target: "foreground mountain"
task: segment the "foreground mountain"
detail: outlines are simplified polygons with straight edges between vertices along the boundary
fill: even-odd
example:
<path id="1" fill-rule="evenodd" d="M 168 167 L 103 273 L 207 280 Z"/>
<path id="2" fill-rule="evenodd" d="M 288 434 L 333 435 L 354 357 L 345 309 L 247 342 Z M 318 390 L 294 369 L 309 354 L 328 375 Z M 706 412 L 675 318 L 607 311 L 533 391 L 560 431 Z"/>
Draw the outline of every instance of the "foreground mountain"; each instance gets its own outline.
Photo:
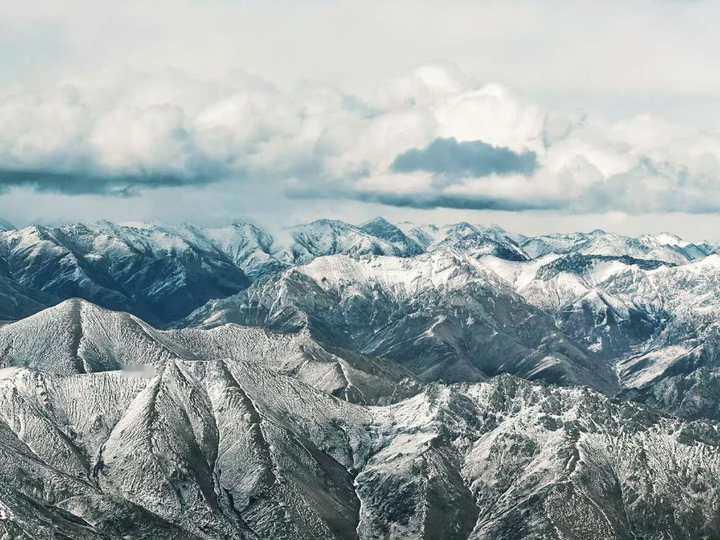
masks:
<path id="1" fill-rule="evenodd" d="M 0 369 L 0 486 L 1 530 L 10 537 L 133 538 L 420 538 L 709 538 L 720 534 L 717 516 L 720 470 L 720 435 L 716 424 L 682 422 L 654 414 L 636 405 L 612 401 L 588 390 L 548 388 L 506 376 L 488 383 L 450 386 L 434 385 L 410 399 L 384 407 L 366 407 L 339 400 L 291 378 L 240 360 L 165 360 L 155 373 L 110 372 L 57 376 L 22 368 Z"/>
<path id="2" fill-rule="evenodd" d="M 110 311 L 79 299 L 72 299 L 23 320 L 0 327 L 0 367 L 23 367 L 53 375 L 64 376 L 120 370 L 152 374 L 170 360 L 203 361 L 218 358 L 228 358 L 257 365 L 304 381 L 327 393 L 354 402 L 371 404 L 396 401 L 419 392 L 419 384 L 410 372 L 392 363 L 339 348 L 321 345 L 306 332 L 280 333 L 230 324 L 206 330 L 192 328 L 162 332 L 131 314 Z"/>

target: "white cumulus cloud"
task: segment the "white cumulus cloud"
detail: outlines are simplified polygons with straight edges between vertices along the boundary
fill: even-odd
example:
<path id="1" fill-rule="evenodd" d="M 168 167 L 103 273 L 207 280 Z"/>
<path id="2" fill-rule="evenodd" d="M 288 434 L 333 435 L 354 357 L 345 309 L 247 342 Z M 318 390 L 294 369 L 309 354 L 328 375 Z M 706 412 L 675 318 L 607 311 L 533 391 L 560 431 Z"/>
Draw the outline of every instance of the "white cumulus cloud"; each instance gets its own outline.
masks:
<path id="1" fill-rule="evenodd" d="M 573 212 L 704 212 L 720 210 L 720 133 L 679 127 L 658 116 L 642 115 L 611 122 L 585 115 L 568 116 L 540 107 L 502 85 L 479 82 L 450 64 L 432 64 L 393 78 L 367 93 L 349 94 L 329 86 L 308 84 L 285 90 L 239 71 L 217 80 L 196 80 L 176 71 L 159 71 L 151 75 L 129 71 L 68 80 L 51 87 L 17 89 L 0 96 L 0 189 L 23 188 L 72 194 L 134 195 L 148 189 L 229 182 L 267 182 L 299 198 L 341 197 L 400 206 L 525 210 L 552 209 Z"/>

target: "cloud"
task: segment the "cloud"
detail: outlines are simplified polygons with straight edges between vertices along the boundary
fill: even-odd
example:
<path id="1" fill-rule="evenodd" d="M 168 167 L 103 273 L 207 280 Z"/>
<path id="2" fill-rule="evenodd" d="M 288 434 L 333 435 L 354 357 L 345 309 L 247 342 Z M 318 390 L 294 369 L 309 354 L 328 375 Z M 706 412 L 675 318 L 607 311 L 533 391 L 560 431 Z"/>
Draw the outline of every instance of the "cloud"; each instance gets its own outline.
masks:
<path id="1" fill-rule="evenodd" d="M 505 199 L 491 196 L 458 194 L 437 192 L 400 192 L 396 193 L 388 190 L 380 191 L 335 191 L 292 188 L 288 191 L 291 196 L 298 199 L 346 199 L 359 201 L 367 203 L 375 203 L 402 208 L 425 209 L 434 209 L 441 208 L 467 210 L 488 210 L 509 211 L 513 212 L 561 209 L 564 205 L 558 201 L 523 199 Z"/>
<path id="2" fill-rule="evenodd" d="M 504 175 L 515 173 L 529 175 L 533 173 L 537 166 L 537 158 L 534 152 L 517 153 L 505 147 L 496 147 L 480 141 L 459 142 L 454 138 L 437 138 L 426 147 L 422 149 L 410 149 L 397 156 L 391 164 L 391 171 L 405 173 L 423 171 L 450 177 L 465 177 L 469 176 L 480 177 L 493 174 Z"/>
<path id="3" fill-rule="evenodd" d="M 125 176 L 112 176 L 106 175 L 100 176 L 78 172 L 66 172 L 34 170 L 7 170 L 0 169 L 0 193 L 12 187 L 23 187 L 32 189 L 38 192 L 60 193 L 68 195 L 86 195 L 90 194 L 123 197 L 138 196 L 143 190 L 158 188 L 172 188 L 185 187 L 210 183 L 214 179 L 197 177 L 188 179 L 183 179 L 173 175 L 164 175 L 150 174 L 143 176 L 137 174 Z"/>
<path id="4" fill-rule="evenodd" d="M 546 111 L 500 85 L 480 83 L 452 66 L 436 63 L 395 78 L 371 92 L 350 95 L 330 86 L 306 83 L 288 92 L 256 77 L 238 71 L 216 80 L 197 80 L 175 70 L 157 71 L 151 75 L 129 71 L 101 73 L 52 86 L 30 87 L 0 96 L 0 192 L 19 189 L 68 195 L 141 196 L 152 190 L 180 190 L 215 185 L 234 191 L 249 183 L 266 187 L 268 200 L 283 192 L 294 198 L 339 198 L 406 208 L 445 208 L 520 211 L 550 210 L 569 213 L 620 211 L 636 214 L 670 211 L 697 212 L 720 211 L 720 132 L 684 129 L 656 116 L 646 115 L 610 122 L 585 114 L 568 116 L 556 111 Z"/>
<path id="5" fill-rule="evenodd" d="M 104 79 L 88 79 L 47 89 L 27 89 L 0 97 L 0 189 L 16 186 L 73 194 L 129 195 L 156 188 L 213 183 L 227 178 L 278 177 L 303 169 L 307 149 L 294 149 L 292 138 L 303 136 L 299 121 L 303 112 L 298 106 L 289 107 L 271 86 L 241 74 L 223 83 L 201 84 L 177 73 L 163 72 L 151 77 L 144 74 L 126 72 Z"/>

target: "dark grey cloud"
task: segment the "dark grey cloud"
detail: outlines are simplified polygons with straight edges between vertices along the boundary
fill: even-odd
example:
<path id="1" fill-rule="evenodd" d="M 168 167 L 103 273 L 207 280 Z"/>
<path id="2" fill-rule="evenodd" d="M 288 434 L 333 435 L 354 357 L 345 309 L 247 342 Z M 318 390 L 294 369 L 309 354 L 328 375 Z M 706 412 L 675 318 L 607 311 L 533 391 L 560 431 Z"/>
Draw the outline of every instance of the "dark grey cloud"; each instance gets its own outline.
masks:
<path id="1" fill-rule="evenodd" d="M 369 191 L 359 189 L 351 182 L 339 188 L 327 184 L 298 187 L 287 193 L 291 198 L 314 199 L 345 199 L 404 208 L 423 209 L 443 208 L 465 210 L 488 210 L 518 212 L 551 211 L 569 214 L 589 214 L 616 211 L 634 215 L 654 213 L 679 212 L 690 214 L 718 213 L 720 206 L 720 183 L 716 175 L 693 173 L 682 165 L 641 157 L 634 167 L 577 189 L 574 179 L 569 180 L 568 189 L 539 190 L 554 179 L 540 174 L 526 180 L 529 194 L 519 185 L 507 194 L 492 189 L 492 184 L 510 181 L 501 177 L 471 181 L 477 189 L 473 191 L 454 192 L 438 182 L 421 186 L 419 191 L 392 190 L 393 175 L 388 176 L 382 190 Z M 580 174 L 592 176 L 592 170 L 580 170 Z"/>
<path id="2" fill-rule="evenodd" d="M 65 172 L 34 170 L 0 169 L 0 193 L 12 187 L 25 187 L 40 192 L 58 193 L 68 195 L 102 195 L 126 197 L 136 195 L 146 189 L 205 185 L 212 182 L 218 177 L 208 176 L 196 176 L 187 178 L 171 175 L 156 174 L 138 175 L 101 175 L 83 172 Z"/>
<path id="3" fill-rule="evenodd" d="M 473 210 L 522 211 L 559 209 L 562 205 L 559 201 L 536 200 L 515 200 L 475 195 L 471 196 L 444 194 L 420 194 L 416 195 L 384 193 L 376 192 L 372 193 L 355 193 L 353 198 L 358 201 L 377 203 L 399 207 L 421 209 L 446 208 L 452 209 Z"/>
<path id="4" fill-rule="evenodd" d="M 537 210 L 559 210 L 567 207 L 567 202 L 555 200 L 525 199 L 508 199 L 490 196 L 474 195 L 459 195 L 435 192 L 411 193 L 373 192 L 357 191 L 352 189 L 342 190 L 322 188 L 310 188 L 306 187 L 287 190 L 286 195 L 291 198 L 300 199 L 342 199 L 353 200 L 368 203 L 374 203 L 403 208 L 422 209 L 431 209 L 442 208 L 468 210 L 528 211 Z"/>
<path id="5" fill-rule="evenodd" d="M 425 148 L 419 149 L 411 149 L 397 156 L 390 167 L 394 172 L 407 173 L 422 171 L 453 178 L 458 177 L 480 177 L 495 174 L 500 175 L 517 174 L 530 175 L 534 173 L 538 166 L 536 153 L 530 151 L 519 153 L 505 147 L 497 147 L 479 140 L 458 142 L 455 138 L 437 138 Z"/>

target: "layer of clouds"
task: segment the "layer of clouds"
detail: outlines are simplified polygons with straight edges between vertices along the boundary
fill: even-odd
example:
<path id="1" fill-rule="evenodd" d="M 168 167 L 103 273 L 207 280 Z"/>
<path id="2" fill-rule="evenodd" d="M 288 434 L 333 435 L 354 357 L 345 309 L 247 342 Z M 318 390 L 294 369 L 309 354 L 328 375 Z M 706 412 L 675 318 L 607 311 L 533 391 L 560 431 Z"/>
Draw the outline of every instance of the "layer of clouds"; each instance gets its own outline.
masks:
<path id="1" fill-rule="evenodd" d="M 219 79 L 196 79 L 176 70 L 158 70 L 150 74 L 131 71 L 99 73 L 40 88 L 19 88 L 0 96 L 0 190 L 23 188 L 72 195 L 86 194 L 129 197 L 157 189 L 191 189 L 221 183 L 225 190 L 248 184 L 267 186 L 267 191 L 304 199 L 340 198 L 407 208 L 444 208 L 520 211 L 553 210 L 574 213 L 618 211 L 634 214 L 657 212 L 714 212 L 720 210 L 720 132 L 686 129 L 651 114 L 610 122 L 587 115 L 568 115 L 543 108 L 497 84 L 484 84 L 448 63 L 422 66 L 364 93 L 348 94 L 330 86 L 307 83 L 285 90 L 261 79 L 238 71 Z"/>

